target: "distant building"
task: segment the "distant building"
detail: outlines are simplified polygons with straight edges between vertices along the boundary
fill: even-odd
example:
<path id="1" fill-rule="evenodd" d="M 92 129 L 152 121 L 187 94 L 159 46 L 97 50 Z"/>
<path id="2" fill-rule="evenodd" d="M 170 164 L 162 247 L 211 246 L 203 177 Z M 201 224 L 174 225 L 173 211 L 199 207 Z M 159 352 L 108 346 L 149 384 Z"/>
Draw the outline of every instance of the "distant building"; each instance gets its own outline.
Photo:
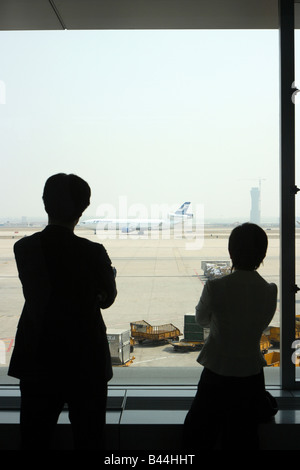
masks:
<path id="1" fill-rule="evenodd" d="M 250 218 L 250 222 L 257 224 L 260 224 L 260 218 L 261 220 L 260 211 L 260 188 L 256 187 L 252 187 L 250 192 L 251 196 L 251 203 Z"/>

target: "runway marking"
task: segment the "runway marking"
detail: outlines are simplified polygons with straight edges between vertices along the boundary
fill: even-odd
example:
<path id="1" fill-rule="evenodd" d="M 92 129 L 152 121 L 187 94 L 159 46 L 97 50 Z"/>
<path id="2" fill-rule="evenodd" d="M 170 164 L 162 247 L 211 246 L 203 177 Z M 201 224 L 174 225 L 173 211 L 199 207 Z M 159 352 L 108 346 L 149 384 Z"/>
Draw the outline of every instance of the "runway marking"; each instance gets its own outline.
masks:
<path id="1" fill-rule="evenodd" d="M 6 351 L 7 352 L 9 352 L 12 347 L 12 346 L 14 342 L 14 338 L 1 338 L 0 340 L 4 342 L 5 344 L 9 343 L 8 344 Z"/>
<path id="2" fill-rule="evenodd" d="M 16 275 L 0 275 L 0 279 L 5 279 L 9 278 L 9 279 L 13 278 L 17 278 L 20 276 Z"/>
<path id="3" fill-rule="evenodd" d="M 169 356 L 164 356 L 162 357 L 157 358 L 141 361 L 137 361 L 133 363 L 135 364 L 139 364 L 143 363 L 156 361 L 158 360 L 167 359 L 168 357 Z"/>
<path id="4" fill-rule="evenodd" d="M 194 271 L 196 274 L 196 275 L 202 284 L 204 285 L 204 281 L 203 280 L 195 268 Z"/>

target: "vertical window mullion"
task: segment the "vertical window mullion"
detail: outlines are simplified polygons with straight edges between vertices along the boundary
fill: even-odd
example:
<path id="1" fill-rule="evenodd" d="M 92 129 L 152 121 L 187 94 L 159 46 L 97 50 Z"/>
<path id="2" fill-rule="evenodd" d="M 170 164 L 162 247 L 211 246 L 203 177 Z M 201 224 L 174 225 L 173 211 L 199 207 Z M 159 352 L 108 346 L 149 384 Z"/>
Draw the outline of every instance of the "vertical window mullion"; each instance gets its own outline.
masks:
<path id="1" fill-rule="evenodd" d="M 292 84 L 294 80 L 294 0 L 279 0 L 279 18 L 280 24 L 279 28 L 280 42 L 280 133 L 281 137 L 280 146 L 281 172 L 281 215 L 280 219 L 281 227 L 281 249 L 280 258 L 281 270 L 280 275 L 281 349 L 281 386 L 285 389 L 296 388 L 295 371 L 295 366 L 292 361 L 292 345 L 295 338 L 295 111 L 292 99 Z"/>

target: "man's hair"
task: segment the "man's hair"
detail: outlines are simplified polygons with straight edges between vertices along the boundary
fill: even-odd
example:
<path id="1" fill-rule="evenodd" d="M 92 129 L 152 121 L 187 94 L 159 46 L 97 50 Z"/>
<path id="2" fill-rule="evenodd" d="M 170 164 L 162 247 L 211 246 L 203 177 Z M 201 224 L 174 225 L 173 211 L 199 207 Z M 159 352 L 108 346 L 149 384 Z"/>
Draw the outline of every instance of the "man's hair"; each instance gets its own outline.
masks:
<path id="1" fill-rule="evenodd" d="M 228 249 L 232 262 L 232 269 L 253 270 L 258 268 L 265 257 L 268 245 L 268 239 L 264 230 L 256 224 L 250 223 L 245 223 L 234 228 L 229 236 Z"/>
<path id="2" fill-rule="evenodd" d="M 45 209 L 49 217 L 56 221 L 65 222 L 72 222 L 79 218 L 84 211 L 89 205 L 90 201 L 91 191 L 89 185 L 81 178 L 73 174 L 58 173 L 48 178 L 45 184 L 43 194 L 43 198 Z"/>

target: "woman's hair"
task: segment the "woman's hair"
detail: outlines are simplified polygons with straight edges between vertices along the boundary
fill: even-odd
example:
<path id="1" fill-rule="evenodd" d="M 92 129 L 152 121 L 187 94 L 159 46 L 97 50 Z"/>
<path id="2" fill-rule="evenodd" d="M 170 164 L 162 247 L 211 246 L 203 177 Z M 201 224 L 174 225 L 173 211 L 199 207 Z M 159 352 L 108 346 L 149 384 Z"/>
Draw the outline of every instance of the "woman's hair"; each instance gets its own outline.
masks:
<path id="1" fill-rule="evenodd" d="M 228 249 L 232 262 L 232 269 L 253 270 L 258 268 L 265 257 L 268 245 L 268 239 L 264 230 L 256 224 L 250 223 L 245 223 L 234 228 L 229 236 Z"/>
<path id="2" fill-rule="evenodd" d="M 45 184 L 43 194 L 43 199 L 46 211 L 51 219 L 62 222 L 72 222 L 79 218 L 85 209 L 89 206 L 91 193 L 89 185 L 81 178 L 73 174 L 58 173 L 48 178 Z"/>

